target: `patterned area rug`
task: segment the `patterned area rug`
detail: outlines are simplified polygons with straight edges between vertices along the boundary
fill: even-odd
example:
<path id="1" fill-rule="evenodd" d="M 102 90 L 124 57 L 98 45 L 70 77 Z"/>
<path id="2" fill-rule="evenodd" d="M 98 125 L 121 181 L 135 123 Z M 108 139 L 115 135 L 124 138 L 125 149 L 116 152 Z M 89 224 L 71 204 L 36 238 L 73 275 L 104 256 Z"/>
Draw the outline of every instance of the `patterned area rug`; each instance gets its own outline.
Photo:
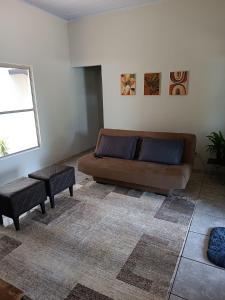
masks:
<path id="1" fill-rule="evenodd" d="M 47 203 L 47 214 L 43 216 L 37 208 L 21 219 L 21 231 L 16 232 L 12 224 L 0 230 L 0 277 L 21 289 L 33 300 L 85 300 L 123 300 L 166 299 L 168 290 L 173 276 L 192 215 L 201 184 L 202 177 L 201 173 L 194 173 L 186 190 L 182 193 L 178 191 L 169 197 L 108 185 L 97 184 L 89 177 L 76 171 L 76 175 L 78 184 L 74 187 L 74 197 L 69 197 L 69 192 L 65 191 L 56 197 L 56 208 L 51 210 Z"/>

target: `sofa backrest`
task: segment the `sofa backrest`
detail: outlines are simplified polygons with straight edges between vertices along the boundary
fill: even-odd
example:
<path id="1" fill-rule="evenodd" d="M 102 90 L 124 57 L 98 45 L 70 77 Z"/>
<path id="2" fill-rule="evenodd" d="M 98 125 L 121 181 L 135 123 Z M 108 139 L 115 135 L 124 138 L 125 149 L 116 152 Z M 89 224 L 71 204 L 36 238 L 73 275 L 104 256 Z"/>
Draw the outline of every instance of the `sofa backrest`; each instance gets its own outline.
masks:
<path id="1" fill-rule="evenodd" d="M 109 129 L 101 129 L 99 133 L 98 140 L 96 145 L 96 149 L 97 149 L 100 142 L 101 135 L 120 136 L 137 136 L 141 138 L 145 138 L 147 137 L 152 138 L 180 140 L 184 140 L 185 145 L 184 148 L 184 152 L 182 160 L 183 163 L 193 164 L 195 152 L 196 144 L 196 137 L 194 134 L 184 133 L 159 132 L 141 131 L 129 130 Z"/>

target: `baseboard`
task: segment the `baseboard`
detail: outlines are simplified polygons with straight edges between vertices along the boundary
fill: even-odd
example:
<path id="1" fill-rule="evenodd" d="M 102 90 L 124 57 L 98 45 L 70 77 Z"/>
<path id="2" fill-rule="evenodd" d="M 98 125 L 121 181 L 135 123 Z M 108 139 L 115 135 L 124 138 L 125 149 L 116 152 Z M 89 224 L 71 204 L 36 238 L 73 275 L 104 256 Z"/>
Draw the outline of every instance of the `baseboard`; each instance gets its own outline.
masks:
<path id="1" fill-rule="evenodd" d="M 68 161 L 69 160 L 76 160 L 82 156 L 89 153 L 94 151 L 95 147 L 93 147 L 91 148 L 86 150 L 78 153 L 67 158 L 59 162 L 59 164 L 62 164 Z"/>

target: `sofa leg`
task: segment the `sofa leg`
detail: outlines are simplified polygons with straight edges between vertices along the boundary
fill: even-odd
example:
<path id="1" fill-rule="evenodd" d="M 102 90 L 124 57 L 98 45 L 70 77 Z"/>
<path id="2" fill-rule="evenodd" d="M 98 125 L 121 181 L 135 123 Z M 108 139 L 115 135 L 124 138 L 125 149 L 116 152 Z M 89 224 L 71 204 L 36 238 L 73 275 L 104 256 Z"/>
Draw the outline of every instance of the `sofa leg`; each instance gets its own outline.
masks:
<path id="1" fill-rule="evenodd" d="M 3 225 L 3 217 L 4 216 L 0 215 L 0 225 Z"/>
<path id="2" fill-rule="evenodd" d="M 40 202 L 40 206 L 41 208 L 42 214 L 45 214 L 46 210 L 45 209 L 45 203 L 43 201 L 41 204 Z"/>
<path id="3" fill-rule="evenodd" d="M 51 208 L 54 208 L 55 206 L 54 196 L 51 196 L 49 197 L 50 199 Z"/>
<path id="4" fill-rule="evenodd" d="M 17 218 L 13 218 L 13 220 L 15 228 L 17 231 L 21 229 L 20 228 L 19 217 L 15 217 Z"/>
<path id="5" fill-rule="evenodd" d="M 72 197 L 73 195 L 73 185 L 69 187 L 70 196 Z"/>

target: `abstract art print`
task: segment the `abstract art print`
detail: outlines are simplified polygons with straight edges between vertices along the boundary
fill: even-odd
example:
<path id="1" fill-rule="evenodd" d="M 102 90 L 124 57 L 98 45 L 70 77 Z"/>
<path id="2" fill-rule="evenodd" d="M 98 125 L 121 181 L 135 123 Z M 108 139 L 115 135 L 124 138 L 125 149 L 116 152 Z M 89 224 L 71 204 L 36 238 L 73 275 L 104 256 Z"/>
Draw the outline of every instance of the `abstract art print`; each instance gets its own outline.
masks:
<path id="1" fill-rule="evenodd" d="M 161 74 L 159 73 L 145 73 L 144 76 L 144 95 L 160 95 L 160 78 Z"/>
<path id="2" fill-rule="evenodd" d="M 170 72 L 170 78 L 169 91 L 169 95 L 187 95 L 188 91 L 188 71 L 177 71 L 173 72 Z"/>
<path id="3" fill-rule="evenodd" d="M 121 95 L 136 95 L 136 74 L 132 74 L 129 73 L 125 74 L 121 74 Z"/>

